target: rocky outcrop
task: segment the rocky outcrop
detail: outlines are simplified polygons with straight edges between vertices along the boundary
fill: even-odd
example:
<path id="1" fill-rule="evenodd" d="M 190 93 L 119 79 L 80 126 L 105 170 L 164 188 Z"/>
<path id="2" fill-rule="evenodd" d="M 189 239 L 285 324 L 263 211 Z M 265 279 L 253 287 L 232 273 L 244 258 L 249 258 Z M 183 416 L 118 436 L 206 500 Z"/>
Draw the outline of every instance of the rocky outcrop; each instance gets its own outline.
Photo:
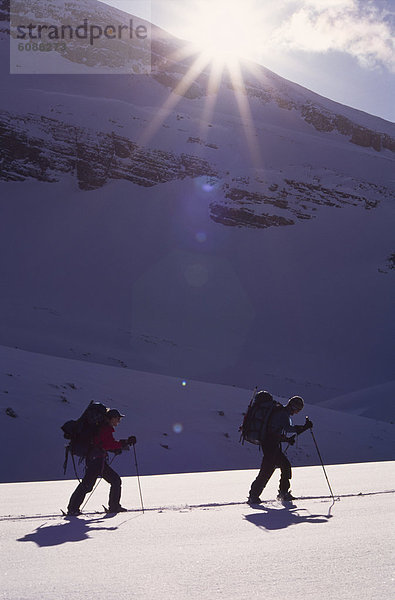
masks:
<path id="1" fill-rule="evenodd" d="M 285 179 L 285 184 L 297 193 L 292 195 L 297 197 L 299 201 L 328 206 L 341 207 L 345 205 L 360 206 L 368 210 L 374 208 L 378 205 L 378 199 L 370 200 L 365 195 L 357 195 L 334 188 L 330 188 L 323 185 Z"/>
<path id="2" fill-rule="evenodd" d="M 218 145 L 211 143 L 205 141 L 198 137 L 191 137 L 191 136 L 187 139 L 187 143 L 193 143 L 198 144 L 205 147 L 218 150 L 219 149 Z"/>
<path id="3" fill-rule="evenodd" d="M 56 119 L 31 114 L 25 115 L 13 115 L 4 112 L 0 118 L 0 137 L 3 150 L 0 168 L 0 178 L 4 180 L 23 180 L 29 177 L 48 182 L 59 181 L 61 174 L 67 173 L 75 175 L 80 188 L 84 190 L 97 189 L 109 181 L 116 179 L 124 179 L 145 187 L 187 177 L 216 176 L 216 171 L 204 160 L 189 154 L 180 154 L 142 147 L 130 139 L 114 133 L 96 132 L 90 129 L 67 124 Z"/>
<path id="4" fill-rule="evenodd" d="M 363 208 L 367 210 L 374 208 L 378 205 L 380 197 L 388 194 L 387 190 L 365 183 L 361 188 L 367 193 L 359 195 L 339 189 L 339 181 L 336 187 L 331 187 L 316 183 L 294 180 L 285 178 L 281 185 L 274 183 L 266 183 L 264 193 L 224 184 L 224 203 L 216 201 L 210 204 L 210 216 L 212 220 L 223 225 L 230 226 L 258 228 L 293 225 L 299 220 L 306 220 L 314 218 L 318 207 L 322 206 L 338 208 L 349 205 Z"/>
<path id="5" fill-rule="evenodd" d="M 294 221 L 278 215 L 261 214 L 257 214 L 253 211 L 247 208 L 242 207 L 238 208 L 226 205 L 222 205 L 217 203 L 212 203 L 210 206 L 210 217 L 215 222 L 230 226 L 257 228 L 266 228 L 276 226 L 294 225 Z"/>
<path id="6" fill-rule="evenodd" d="M 245 87 L 245 92 L 249 97 L 254 98 L 265 104 L 270 102 L 274 102 L 281 108 L 287 110 L 294 110 L 300 112 L 301 116 L 307 123 L 311 125 L 318 131 L 326 133 L 336 132 L 348 137 L 350 142 L 363 147 L 370 147 L 379 152 L 385 149 L 395 152 L 395 139 L 386 133 L 374 131 L 366 127 L 361 126 L 344 116 L 330 111 L 316 104 L 309 102 L 301 102 L 288 97 L 285 91 L 280 92 L 273 87 L 253 84 L 250 82 Z"/>
<path id="7" fill-rule="evenodd" d="M 341 115 L 332 114 L 311 105 L 305 105 L 300 108 L 302 116 L 306 122 L 314 126 L 317 131 L 326 132 L 338 131 L 341 134 L 349 137 L 350 142 L 363 147 L 371 147 L 379 152 L 383 149 L 387 149 L 395 153 L 395 139 L 386 134 L 374 131 L 354 123 L 349 119 Z"/>
<path id="8" fill-rule="evenodd" d="M 0 179 L 18 181 L 30 178 L 46 182 L 58 182 L 65 173 L 74 176 L 81 190 L 94 190 L 113 180 L 122 179 L 144 187 L 149 187 L 171 181 L 204 176 L 213 181 L 218 192 L 209 207 L 209 215 L 212 220 L 223 225 L 256 228 L 262 228 L 294 225 L 297 221 L 313 219 L 319 206 L 339 208 L 346 205 L 360 207 L 368 210 L 376 207 L 383 195 L 387 196 L 390 191 L 376 185 L 344 178 L 335 173 L 329 173 L 323 182 L 314 171 L 303 181 L 289 173 L 270 181 L 260 178 L 254 179 L 249 176 L 240 176 L 233 178 L 226 172 L 219 173 L 208 161 L 191 153 L 179 153 L 143 147 L 133 140 L 114 132 L 95 131 L 89 128 L 66 123 L 60 119 L 32 114 L 13 114 L 5 111 L 0 117 L 0 139 L 3 150 L 0 166 Z M 221 148 L 198 137 L 189 136 L 184 141 L 199 152 L 203 146 L 216 154 Z"/>

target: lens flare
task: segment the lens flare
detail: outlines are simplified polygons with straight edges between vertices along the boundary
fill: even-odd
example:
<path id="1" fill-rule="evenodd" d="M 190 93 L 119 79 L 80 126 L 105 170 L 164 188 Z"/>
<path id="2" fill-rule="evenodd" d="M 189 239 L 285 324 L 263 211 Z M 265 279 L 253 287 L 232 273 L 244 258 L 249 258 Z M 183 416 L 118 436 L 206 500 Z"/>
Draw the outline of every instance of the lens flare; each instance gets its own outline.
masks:
<path id="1" fill-rule="evenodd" d="M 197 234 L 196 232 L 196 240 L 200 243 L 204 243 L 207 239 L 207 237 L 206 233 L 202 232 L 198 232 Z"/>

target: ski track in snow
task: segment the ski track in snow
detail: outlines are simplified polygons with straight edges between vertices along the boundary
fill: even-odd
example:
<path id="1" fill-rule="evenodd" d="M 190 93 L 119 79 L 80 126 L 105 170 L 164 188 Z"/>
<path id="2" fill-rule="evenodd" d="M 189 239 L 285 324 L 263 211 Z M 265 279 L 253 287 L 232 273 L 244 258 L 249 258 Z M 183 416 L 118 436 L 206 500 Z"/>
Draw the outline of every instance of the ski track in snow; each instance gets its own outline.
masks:
<path id="1" fill-rule="evenodd" d="M 233 502 L 213 502 L 209 503 L 151 507 L 147 508 L 137 508 L 129 509 L 124 513 L 116 513 L 124 516 L 131 513 L 143 513 L 186 512 L 198 509 L 216 509 L 224 507 L 237 506 L 249 506 L 246 501 L 235 501 Z M 68 518 L 68 519 L 81 518 L 89 519 L 93 517 L 101 516 L 104 518 L 113 518 L 115 514 L 102 511 L 84 511 L 77 517 L 69 517 L 61 511 L 59 513 L 47 514 L 25 515 L 0 515 L 0 521 L 9 521 Z M 328 501 L 335 502 L 345 498 L 360 498 L 388 494 L 395 494 L 395 489 L 389 490 L 364 493 L 355 493 L 335 495 L 333 499 L 331 495 L 307 496 L 296 497 L 293 502 L 287 503 L 285 505 L 295 507 L 295 503 L 311 500 L 318 500 L 327 503 Z M 251 506 L 256 510 L 265 510 L 265 506 L 273 506 L 284 505 L 282 502 L 274 499 L 264 500 L 260 506 Z"/>

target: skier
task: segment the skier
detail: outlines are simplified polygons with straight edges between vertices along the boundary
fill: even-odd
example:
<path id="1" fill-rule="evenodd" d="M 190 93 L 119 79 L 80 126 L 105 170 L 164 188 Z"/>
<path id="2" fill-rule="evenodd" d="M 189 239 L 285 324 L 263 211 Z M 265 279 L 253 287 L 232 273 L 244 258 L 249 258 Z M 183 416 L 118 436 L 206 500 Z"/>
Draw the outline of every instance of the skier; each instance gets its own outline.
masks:
<path id="1" fill-rule="evenodd" d="M 290 480 L 292 476 L 291 465 L 287 457 L 282 451 L 281 442 L 287 442 L 292 445 L 295 443 L 296 434 L 300 434 L 308 429 L 312 428 L 313 424 L 307 417 L 304 425 L 293 425 L 290 417 L 298 413 L 304 408 L 304 402 L 302 398 L 298 396 L 293 396 L 288 402 L 286 406 L 280 406 L 273 413 L 269 420 L 264 440 L 261 444 L 263 455 L 262 463 L 258 475 L 251 486 L 248 499 L 248 504 L 257 504 L 261 503 L 260 495 L 277 467 L 281 469 L 281 475 L 279 488 L 278 499 L 284 501 L 290 501 L 294 499 L 290 491 Z M 288 438 L 287 433 L 295 434 Z"/>
<path id="2" fill-rule="evenodd" d="M 109 501 L 108 512 L 124 512 L 127 510 L 120 505 L 121 489 L 121 477 L 108 465 L 108 450 L 118 454 L 123 450 L 129 449 L 129 446 L 136 444 L 136 436 L 131 436 L 127 439 L 116 441 L 113 436 L 114 428 L 119 424 L 122 417 L 125 417 L 116 409 L 109 409 L 106 414 L 104 422 L 94 440 L 86 458 L 86 469 L 84 477 L 73 493 L 69 501 L 67 514 L 70 516 L 76 516 L 81 514 L 80 507 L 87 493 L 91 492 L 99 475 L 110 484 Z"/>

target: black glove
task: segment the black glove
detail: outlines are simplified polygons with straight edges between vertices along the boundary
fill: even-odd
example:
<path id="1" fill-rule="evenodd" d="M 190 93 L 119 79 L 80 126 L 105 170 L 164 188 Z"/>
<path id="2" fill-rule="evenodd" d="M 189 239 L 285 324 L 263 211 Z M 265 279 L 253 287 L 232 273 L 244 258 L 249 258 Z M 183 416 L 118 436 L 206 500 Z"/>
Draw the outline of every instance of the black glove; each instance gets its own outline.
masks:
<path id="1" fill-rule="evenodd" d="M 129 441 L 126 439 L 122 439 L 120 440 L 119 440 L 122 446 L 122 450 L 129 450 Z"/>
<path id="2" fill-rule="evenodd" d="M 127 442 L 129 445 L 133 445 L 136 444 L 136 440 L 137 441 L 135 436 L 131 435 L 128 439 Z"/>
<path id="3" fill-rule="evenodd" d="M 297 435 L 293 435 L 293 436 L 286 438 L 286 440 L 288 443 L 288 444 L 293 446 L 295 444 L 296 436 Z"/>
<path id="4" fill-rule="evenodd" d="M 120 455 L 122 452 L 122 450 L 120 449 L 118 449 L 114 451 L 115 456 L 116 455 Z"/>
<path id="5" fill-rule="evenodd" d="M 311 429 L 313 428 L 313 424 L 311 420 L 306 416 L 306 421 L 304 426 L 304 430 Z"/>

